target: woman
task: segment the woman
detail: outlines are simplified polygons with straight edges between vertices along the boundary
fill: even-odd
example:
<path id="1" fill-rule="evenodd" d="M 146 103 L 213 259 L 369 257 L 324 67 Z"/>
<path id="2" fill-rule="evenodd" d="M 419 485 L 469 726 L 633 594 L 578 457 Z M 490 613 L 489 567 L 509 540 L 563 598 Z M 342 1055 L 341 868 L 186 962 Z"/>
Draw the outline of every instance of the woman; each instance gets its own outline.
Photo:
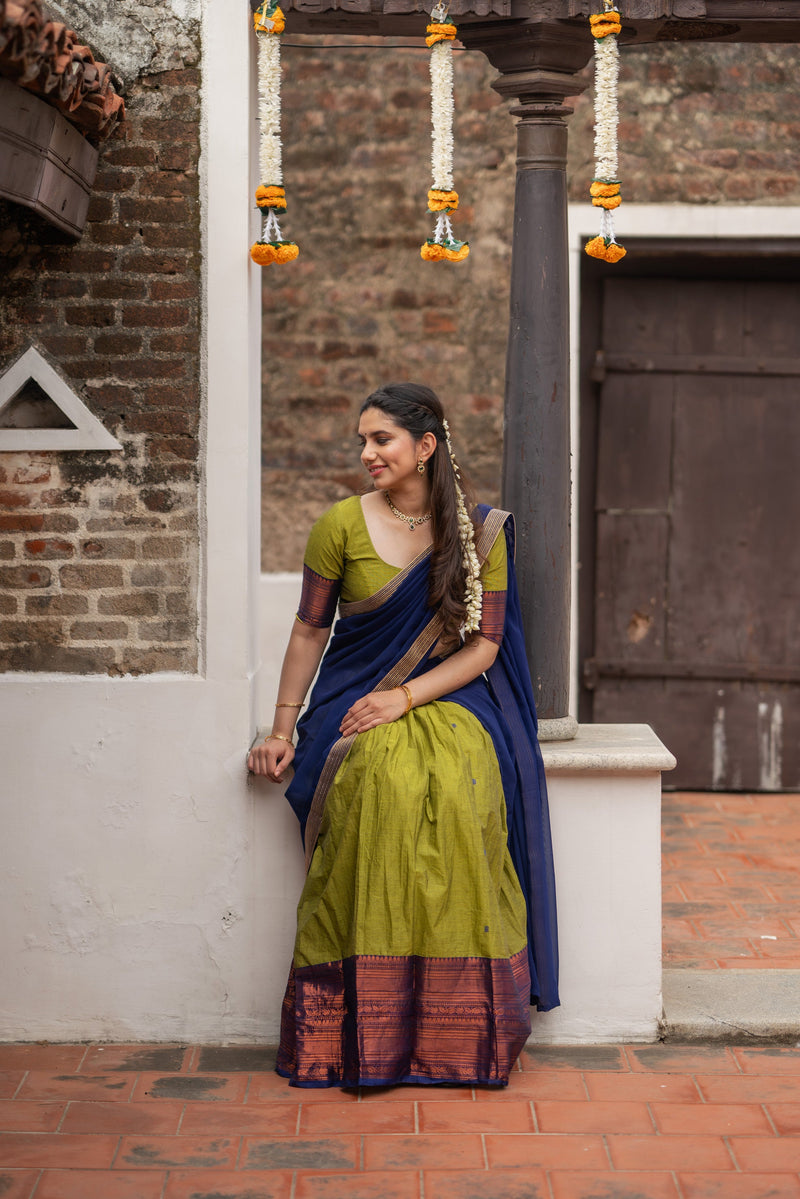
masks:
<path id="1" fill-rule="evenodd" d="M 283 666 L 272 734 L 250 755 L 249 768 L 278 782 L 295 766 L 287 795 L 304 829 L 308 874 L 299 905 L 294 958 L 283 1007 L 278 1071 L 297 1086 L 351 1086 L 441 1082 L 503 1085 L 530 1031 L 530 1001 L 544 1011 L 558 1004 L 554 887 L 546 795 L 513 569 L 513 524 L 508 514 L 481 507 L 470 520 L 440 401 L 429 388 L 409 383 L 385 386 L 363 402 L 358 427 L 362 463 L 372 478 L 373 491 L 335 504 L 313 527 L 306 552 L 302 598 Z M 324 652 L 338 602 L 340 615 L 293 748 L 294 724 Z"/>

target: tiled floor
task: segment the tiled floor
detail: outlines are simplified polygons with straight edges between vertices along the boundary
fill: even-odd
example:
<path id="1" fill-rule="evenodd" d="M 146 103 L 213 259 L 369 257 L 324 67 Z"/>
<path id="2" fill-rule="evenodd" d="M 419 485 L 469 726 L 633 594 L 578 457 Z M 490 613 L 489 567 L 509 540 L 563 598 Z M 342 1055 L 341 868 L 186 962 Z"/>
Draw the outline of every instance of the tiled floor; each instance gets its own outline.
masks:
<path id="1" fill-rule="evenodd" d="M 294 1090 L 270 1071 L 269 1053 L 261 1049 L 151 1046 L 10 1046 L 0 1049 L 0 1088 L 3 1132 L 0 1136 L 0 1196 L 9 1199 L 499 1199 L 800 1199 L 800 1050 L 677 1046 L 538 1048 L 527 1052 L 507 1091 L 414 1087 L 352 1093 Z"/>
<path id="2" fill-rule="evenodd" d="M 800 794 L 763 795 L 716 795 L 707 793 L 665 794 L 663 798 L 662 874 L 664 929 L 664 966 L 707 970 L 717 968 L 800 969 Z"/>
<path id="3" fill-rule="evenodd" d="M 269 1051 L 252 1047 L 0 1045 L 0 1199 L 800 1199 L 800 1048 L 654 1045 L 532 1048 L 525 1053 L 507 1090 L 417 1087 L 355 1092 L 294 1090 L 272 1072 Z M 800 797 L 665 796 L 666 957 L 674 964 L 742 966 L 741 952 L 761 968 L 800 964 L 798 904 L 800 888 L 796 842 L 800 836 Z M 776 937 L 773 954 L 762 951 L 761 938 Z"/>

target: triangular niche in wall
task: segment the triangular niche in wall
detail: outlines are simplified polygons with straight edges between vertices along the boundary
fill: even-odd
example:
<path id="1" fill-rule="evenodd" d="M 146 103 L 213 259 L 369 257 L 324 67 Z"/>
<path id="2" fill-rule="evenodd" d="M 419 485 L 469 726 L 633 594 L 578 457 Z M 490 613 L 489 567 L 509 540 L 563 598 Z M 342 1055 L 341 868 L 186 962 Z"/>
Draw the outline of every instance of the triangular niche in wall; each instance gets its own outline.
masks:
<path id="1" fill-rule="evenodd" d="M 30 346 L 0 377 L 0 450 L 120 450 L 122 446 L 89 410 L 68 384 L 50 365 L 34 346 Z"/>

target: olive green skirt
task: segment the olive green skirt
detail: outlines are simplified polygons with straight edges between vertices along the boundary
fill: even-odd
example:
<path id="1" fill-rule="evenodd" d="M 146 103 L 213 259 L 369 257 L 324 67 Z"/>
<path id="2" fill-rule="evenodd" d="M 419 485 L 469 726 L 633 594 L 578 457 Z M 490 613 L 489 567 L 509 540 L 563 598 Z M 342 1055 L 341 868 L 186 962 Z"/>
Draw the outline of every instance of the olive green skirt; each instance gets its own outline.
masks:
<path id="1" fill-rule="evenodd" d="M 459 704 L 437 701 L 417 708 L 405 718 L 358 735 L 329 790 L 317 845 L 300 901 L 292 972 L 284 1004 L 278 1069 L 298 1085 L 364 1085 L 406 1081 L 503 1083 L 530 1031 L 525 902 L 507 848 L 506 812 L 499 770 L 491 739 L 477 719 Z"/>

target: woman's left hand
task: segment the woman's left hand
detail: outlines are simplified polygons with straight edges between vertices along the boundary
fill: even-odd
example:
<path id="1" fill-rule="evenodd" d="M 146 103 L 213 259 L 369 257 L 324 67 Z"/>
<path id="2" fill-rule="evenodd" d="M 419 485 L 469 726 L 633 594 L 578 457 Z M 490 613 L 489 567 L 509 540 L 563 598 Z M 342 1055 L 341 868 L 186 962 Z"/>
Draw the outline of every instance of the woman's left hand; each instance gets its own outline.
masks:
<path id="1" fill-rule="evenodd" d="M 407 695 L 401 688 L 385 691 L 376 691 L 369 693 L 354 703 L 345 715 L 340 728 L 340 732 L 344 737 L 363 732 L 383 724 L 390 723 L 404 715 L 407 707 Z"/>

